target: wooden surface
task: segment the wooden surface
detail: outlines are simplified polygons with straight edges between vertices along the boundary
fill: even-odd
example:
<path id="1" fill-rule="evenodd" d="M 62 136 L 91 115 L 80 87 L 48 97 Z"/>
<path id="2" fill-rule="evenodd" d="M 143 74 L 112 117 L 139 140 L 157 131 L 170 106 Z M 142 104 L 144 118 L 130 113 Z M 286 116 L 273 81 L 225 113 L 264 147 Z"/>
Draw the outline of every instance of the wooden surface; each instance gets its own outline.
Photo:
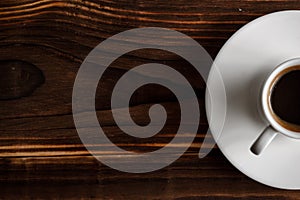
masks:
<path id="1" fill-rule="evenodd" d="M 0 199 L 87 199 L 91 198 L 106 199 L 262 199 L 300 199 L 300 192 L 274 189 L 255 182 L 238 171 L 226 160 L 217 147 L 204 159 L 198 159 L 198 153 L 207 127 L 206 118 L 202 117 L 197 136 L 193 144 L 181 158 L 171 165 L 159 171 L 145 174 L 131 174 L 119 172 L 105 166 L 92 157 L 85 149 L 80 140 L 74 127 L 71 106 L 72 89 L 76 74 L 83 60 L 92 49 L 103 40 L 122 31 L 138 27 L 163 27 L 180 31 L 197 40 L 214 57 L 228 38 L 243 25 L 258 17 L 271 12 L 290 9 L 300 9 L 300 1 L 268 0 L 213 0 L 189 1 L 185 0 L 171 1 L 155 0 L 151 1 L 107 0 L 100 1 L 92 0 L 45 0 L 41 1 L 27 0 L 6 0 L 0 2 L 0 158 Z M 178 128 L 179 108 L 173 94 L 164 88 L 154 85 L 140 88 L 131 99 L 131 113 L 138 124 L 148 124 L 147 109 L 154 103 L 162 103 L 168 110 L 168 121 L 162 132 L 150 139 L 137 140 L 122 133 L 113 120 L 109 105 L 109 100 L 112 89 L 118 78 L 129 69 L 143 63 L 155 62 L 169 65 L 185 74 L 193 86 L 199 98 L 201 115 L 204 109 L 204 83 L 193 71 L 187 62 L 174 54 L 151 49 L 131 52 L 116 60 L 106 72 L 98 89 L 96 106 L 98 116 L 106 116 L 100 122 L 109 138 L 116 144 L 127 150 L 146 152 L 160 148 L 169 142 Z"/>

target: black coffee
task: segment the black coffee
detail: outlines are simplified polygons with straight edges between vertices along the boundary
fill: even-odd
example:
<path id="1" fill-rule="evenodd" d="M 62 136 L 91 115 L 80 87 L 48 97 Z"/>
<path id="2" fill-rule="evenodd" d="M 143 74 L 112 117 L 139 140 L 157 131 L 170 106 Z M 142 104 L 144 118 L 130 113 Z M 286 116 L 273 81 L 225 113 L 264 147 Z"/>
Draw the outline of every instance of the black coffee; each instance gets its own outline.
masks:
<path id="1" fill-rule="evenodd" d="M 280 119 L 293 124 L 300 125 L 300 70 L 294 70 L 285 74 L 276 82 L 271 94 L 271 105 L 274 112 Z"/>

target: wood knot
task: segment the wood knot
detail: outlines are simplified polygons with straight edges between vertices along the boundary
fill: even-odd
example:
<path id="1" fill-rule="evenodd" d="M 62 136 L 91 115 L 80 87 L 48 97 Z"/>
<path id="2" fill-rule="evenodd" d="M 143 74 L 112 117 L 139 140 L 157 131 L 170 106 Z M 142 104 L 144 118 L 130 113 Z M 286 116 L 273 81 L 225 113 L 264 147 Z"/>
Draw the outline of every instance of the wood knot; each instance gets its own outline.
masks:
<path id="1" fill-rule="evenodd" d="M 44 83 L 45 79 L 43 74 L 41 70 L 35 66 L 27 62 L 22 61 L 18 60 L 2 60 L 0 63 L 0 100 L 6 100 L 15 99 L 31 95 L 34 91 L 37 88 Z"/>

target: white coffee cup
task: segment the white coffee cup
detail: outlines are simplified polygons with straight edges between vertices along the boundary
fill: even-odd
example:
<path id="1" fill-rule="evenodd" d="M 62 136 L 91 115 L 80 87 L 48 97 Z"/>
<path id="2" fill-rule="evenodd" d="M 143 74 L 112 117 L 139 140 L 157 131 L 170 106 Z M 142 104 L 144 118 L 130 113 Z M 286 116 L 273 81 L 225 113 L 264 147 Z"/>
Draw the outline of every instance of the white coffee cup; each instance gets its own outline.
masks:
<path id="1" fill-rule="evenodd" d="M 292 71 L 296 70 L 300 70 L 300 58 L 296 58 L 287 61 L 281 64 L 274 69 L 267 78 L 264 83 L 261 90 L 259 108 L 262 112 L 263 116 L 269 124 L 260 135 L 256 140 L 251 147 L 251 151 L 256 155 L 260 155 L 266 147 L 270 144 L 277 134 L 281 134 L 287 137 L 296 139 L 300 139 L 300 125 L 288 122 L 278 116 L 274 111 L 272 107 L 271 97 L 273 90 L 277 83 L 283 76 Z"/>

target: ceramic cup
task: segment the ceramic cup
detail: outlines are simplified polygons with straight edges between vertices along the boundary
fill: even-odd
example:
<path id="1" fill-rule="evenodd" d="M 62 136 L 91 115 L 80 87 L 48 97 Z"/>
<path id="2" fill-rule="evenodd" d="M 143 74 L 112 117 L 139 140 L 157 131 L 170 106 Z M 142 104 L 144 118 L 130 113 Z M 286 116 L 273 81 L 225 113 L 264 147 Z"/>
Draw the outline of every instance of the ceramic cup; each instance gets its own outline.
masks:
<path id="1" fill-rule="evenodd" d="M 300 70 L 300 58 L 296 58 L 287 61 L 281 64 L 274 69 L 270 74 L 265 81 L 261 89 L 259 108 L 262 112 L 261 112 L 263 116 L 269 124 L 260 135 L 253 144 L 250 149 L 255 155 L 260 155 L 266 147 L 270 144 L 277 134 L 281 134 L 288 137 L 300 140 L 300 125 L 288 122 L 276 115 L 272 106 L 273 102 L 271 100 L 271 96 L 278 81 L 285 75 L 290 72 L 294 70 Z"/>

